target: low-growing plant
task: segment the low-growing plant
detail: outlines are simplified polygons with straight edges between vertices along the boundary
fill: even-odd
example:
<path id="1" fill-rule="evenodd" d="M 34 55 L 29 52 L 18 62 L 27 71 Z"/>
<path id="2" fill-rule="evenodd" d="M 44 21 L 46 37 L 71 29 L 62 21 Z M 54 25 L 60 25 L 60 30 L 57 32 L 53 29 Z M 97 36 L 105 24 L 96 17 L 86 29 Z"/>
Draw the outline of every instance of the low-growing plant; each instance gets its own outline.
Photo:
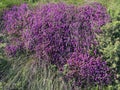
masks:
<path id="1" fill-rule="evenodd" d="M 99 46 L 99 42 L 97 42 L 96 37 L 97 34 L 101 33 L 101 27 L 110 21 L 110 17 L 107 13 L 105 8 L 100 4 L 95 2 L 88 5 L 82 6 L 80 7 L 72 5 L 68 5 L 63 3 L 57 3 L 59 4 L 52 3 L 44 5 L 41 8 L 37 7 L 33 9 L 26 4 L 22 4 L 21 6 L 15 6 L 7 11 L 5 13 L 3 17 L 4 21 L 4 28 L 3 32 L 7 37 L 7 43 L 5 49 L 5 53 L 7 56 L 12 58 L 17 57 L 14 61 L 14 59 L 10 62 L 13 62 L 12 67 L 10 71 L 10 75 L 7 76 L 5 80 L 6 84 L 5 84 L 4 88 L 15 88 L 19 87 L 19 88 L 32 90 L 31 84 L 38 85 L 37 87 L 35 86 L 33 87 L 37 89 L 38 87 L 44 90 L 46 90 L 44 81 L 48 77 L 48 72 L 42 69 L 50 66 L 51 65 L 56 65 L 56 72 L 60 72 L 55 77 L 62 75 L 62 83 L 65 79 L 63 76 L 68 77 L 77 72 L 78 74 L 72 76 L 75 80 L 72 81 L 72 90 L 74 90 L 74 86 L 78 86 L 83 89 L 86 86 L 103 85 L 107 85 L 112 84 L 112 80 L 114 80 L 114 74 L 111 74 L 112 70 L 108 67 L 105 61 L 101 60 L 100 55 L 97 48 Z M 68 64 L 68 71 L 64 71 L 64 66 Z M 50 85 L 54 83 L 60 84 L 58 79 L 58 82 L 49 82 Z M 42 64 L 46 66 L 41 68 Z M 39 68 L 42 70 L 39 74 Z M 25 60 L 20 60 L 22 55 L 22 58 Z M 53 89 L 53 90 L 57 90 L 57 87 Z M 42 78 L 45 74 L 47 76 Z M 98 75 L 92 75 L 96 73 Z M 65 89 L 66 87 L 62 84 Z M 43 64 L 41 62 L 46 62 Z M 40 82 L 42 84 L 39 86 Z M 71 72 L 69 75 L 69 71 Z M 91 80 L 90 82 L 87 80 Z M 43 76 L 42 74 L 43 71 Z M 24 80 L 25 77 L 25 82 Z M 13 84 L 16 83 L 18 84 Z"/>
<path id="2" fill-rule="evenodd" d="M 117 73 L 117 78 L 116 83 L 119 84 L 120 72 L 119 67 L 120 69 L 120 64 L 119 66 L 120 60 L 120 53 L 119 55 L 120 51 L 120 12 L 119 8 L 120 6 L 120 2 L 117 0 L 116 1 L 112 0 L 115 2 L 111 2 L 108 6 L 108 9 L 107 9 L 111 17 L 111 22 L 106 25 L 103 27 L 102 28 L 102 32 L 104 33 L 102 33 L 98 36 L 100 44 L 100 46 L 99 51 L 103 54 L 103 58 L 106 60 L 110 67 L 115 69 Z"/>

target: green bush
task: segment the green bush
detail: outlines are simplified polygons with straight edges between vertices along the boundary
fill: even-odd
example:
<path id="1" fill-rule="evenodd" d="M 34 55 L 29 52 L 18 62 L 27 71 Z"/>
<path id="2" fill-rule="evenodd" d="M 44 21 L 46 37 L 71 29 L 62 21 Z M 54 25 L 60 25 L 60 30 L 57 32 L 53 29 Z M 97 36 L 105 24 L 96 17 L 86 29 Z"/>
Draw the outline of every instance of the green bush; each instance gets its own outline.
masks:
<path id="1" fill-rule="evenodd" d="M 116 2 L 110 2 L 108 6 L 107 4 L 109 15 L 110 13 L 111 18 L 111 22 L 106 25 L 107 26 L 102 27 L 103 33 L 98 37 L 100 41 L 100 51 L 103 55 L 103 59 L 104 57 L 108 63 L 110 66 L 110 67 L 115 69 L 117 74 L 117 78 L 120 78 L 120 11 L 119 7 L 120 9 L 120 4 L 119 0 L 116 0 Z M 120 81 L 116 81 L 117 84 Z"/>

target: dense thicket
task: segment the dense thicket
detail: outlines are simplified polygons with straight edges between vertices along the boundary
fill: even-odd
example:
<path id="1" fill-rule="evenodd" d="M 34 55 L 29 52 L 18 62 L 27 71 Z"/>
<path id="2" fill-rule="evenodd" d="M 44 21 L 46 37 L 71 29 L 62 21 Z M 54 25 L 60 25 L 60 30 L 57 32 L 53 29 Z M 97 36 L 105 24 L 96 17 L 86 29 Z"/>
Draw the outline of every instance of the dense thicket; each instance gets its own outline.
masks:
<path id="1" fill-rule="evenodd" d="M 112 21 L 108 23 L 108 24 L 103 27 L 102 28 L 102 32 L 104 32 L 100 34 L 98 38 L 100 43 L 99 51 L 102 53 L 102 57 L 105 58 L 105 59 L 111 68 L 114 68 L 116 70 L 118 79 L 116 81 L 118 84 L 120 80 L 119 77 L 120 79 L 120 68 L 119 70 L 120 66 L 120 11 L 119 9 L 120 3 L 118 0 L 115 4 L 115 2 L 111 2 L 111 4 L 109 6 L 108 11 L 111 16 Z M 112 8 L 111 6 L 112 3 Z"/>
<path id="2" fill-rule="evenodd" d="M 64 65 L 68 64 L 69 68 L 69 69 L 65 76 L 67 79 L 70 77 L 75 79 L 75 85 L 81 86 L 88 85 L 105 85 L 109 84 L 113 81 L 114 75 L 112 74 L 112 70 L 107 66 L 106 62 L 102 60 L 99 53 L 97 49 L 97 47 L 99 44 L 96 39 L 96 34 L 102 33 L 101 32 L 100 27 L 104 25 L 110 21 L 110 18 L 106 11 L 106 10 L 101 4 L 97 3 L 92 3 L 92 4 L 80 7 L 69 5 L 68 5 L 61 3 L 55 4 L 51 3 L 53 4 L 47 4 L 42 6 L 42 7 L 31 10 L 25 3 L 18 7 L 16 6 L 5 12 L 3 19 L 4 19 L 4 27 L 5 25 L 4 33 L 7 37 L 7 44 L 5 48 L 5 52 L 8 56 L 13 57 L 22 55 L 23 53 L 27 53 L 28 56 L 35 55 L 33 56 L 37 59 L 41 59 L 46 61 L 51 64 L 56 65 L 59 70 L 64 71 Z"/>

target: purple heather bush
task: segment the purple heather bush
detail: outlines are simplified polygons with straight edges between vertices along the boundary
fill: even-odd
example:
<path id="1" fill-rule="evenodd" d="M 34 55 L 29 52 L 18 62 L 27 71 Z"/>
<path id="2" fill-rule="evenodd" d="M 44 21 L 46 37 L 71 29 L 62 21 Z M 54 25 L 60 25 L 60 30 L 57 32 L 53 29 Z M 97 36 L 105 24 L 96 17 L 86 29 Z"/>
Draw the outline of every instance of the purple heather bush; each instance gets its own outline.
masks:
<path id="1" fill-rule="evenodd" d="M 90 86 L 93 85 L 107 85 L 112 83 L 114 79 L 112 78 L 115 78 L 112 69 L 110 69 L 107 65 L 105 61 L 102 61 L 100 57 L 97 57 L 97 58 L 86 53 L 87 54 L 78 53 L 74 52 L 76 53 L 73 53 L 71 57 L 67 60 L 67 62 L 69 66 L 69 73 L 68 71 L 65 77 L 65 78 L 69 80 L 69 79 L 73 79 L 74 77 L 75 82 L 74 80 L 74 85 L 80 86 L 83 87 L 90 85 Z"/>
<path id="2" fill-rule="evenodd" d="M 18 52 L 17 51 L 17 47 L 13 45 L 7 45 L 5 48 L 6 54 L 12 56 L 14 56 L 14 53 Z"/>
<path id="3" fill-rule="evenodd" d="M 9 10 L 5 12 L 4 17 L 5 32 L 8 36 L 9 37 L 8 44 L 5 49 L 5 50 L 8 56 L 9 55 L 15 56 L 16 52 L 21 50 L 24 51 L 34 53 L 37 58 L 41 58 L 44 60 L 48 60 L 51 64 L 55 64 L 58 68 L 63 68 L 64 65 L 67 64 L 70 66 L 70 72 L 71 70 L 74 75 L 76 71 L 77 72 L 79 76 L 74 77 L 79 79 L 75 82 L 79 85 L 82 84 L 82 79 L 84 83 L 86 82 L 86 78 L 90 77 L 90 79 L 94 82 L 88 82 L 91 83 L 98 84 L 103 83 L 108 84 L 110 80 L 110 75 L 112 74 L 109 74 L 110 69 L 107 67 L 106 63 L 102 61 L 99 57 L 99 55 L 93 56 L 89 56 L 89 51 L 93 49 L 96 50 L 96 46 L 99 44 L 96 39 L 96 34 L 98 34 L 101 32 L 100 27 L 110 21 L 109 15 L 107 14 L 106 10 L 102 5 L 98 3 L 94 3 L 80 7 L 71 5 L 67 5 L 63 3 L 53 4 L 55 3 L 50 3 L 34 9 L 30 9 L 27 4 L 23 4 L 20 6 L 15 6 Z M 78 56 L 76 57 L 74 59 L 74 56 Z M 74 76 L 71 73 L 72 77 Z M 97 55 L 97 52 L 93 52 L 96 53 Z"/>

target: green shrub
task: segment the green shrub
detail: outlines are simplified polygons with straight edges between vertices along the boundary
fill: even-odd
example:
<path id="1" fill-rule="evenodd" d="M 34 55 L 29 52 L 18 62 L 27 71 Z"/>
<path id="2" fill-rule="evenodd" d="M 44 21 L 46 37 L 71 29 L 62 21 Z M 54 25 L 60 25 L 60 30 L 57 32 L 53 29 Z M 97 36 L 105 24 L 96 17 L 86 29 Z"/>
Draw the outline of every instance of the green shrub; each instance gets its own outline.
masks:
<path id="1" fill-rule="evenodd" d="M 115 69 L 117 74 L 117 78 L 120 78 L 120 8 L 119 10 L 120 6 L 120 2 L 117 2 L 120 0 L 116 0 L 116 2 L 110 2 L 110 4 L 108 6 L 108 11 L 111 17 L 111 22 L 106 25 L 107 26 L 102 27 L 103 33 L 98 37 L 100 41 L 100 51 L 103 55 L 103 58 L 105 58 L 110 66 L 110 67 Z M 116 81 L 117 83 L 120 81 Z"/>

